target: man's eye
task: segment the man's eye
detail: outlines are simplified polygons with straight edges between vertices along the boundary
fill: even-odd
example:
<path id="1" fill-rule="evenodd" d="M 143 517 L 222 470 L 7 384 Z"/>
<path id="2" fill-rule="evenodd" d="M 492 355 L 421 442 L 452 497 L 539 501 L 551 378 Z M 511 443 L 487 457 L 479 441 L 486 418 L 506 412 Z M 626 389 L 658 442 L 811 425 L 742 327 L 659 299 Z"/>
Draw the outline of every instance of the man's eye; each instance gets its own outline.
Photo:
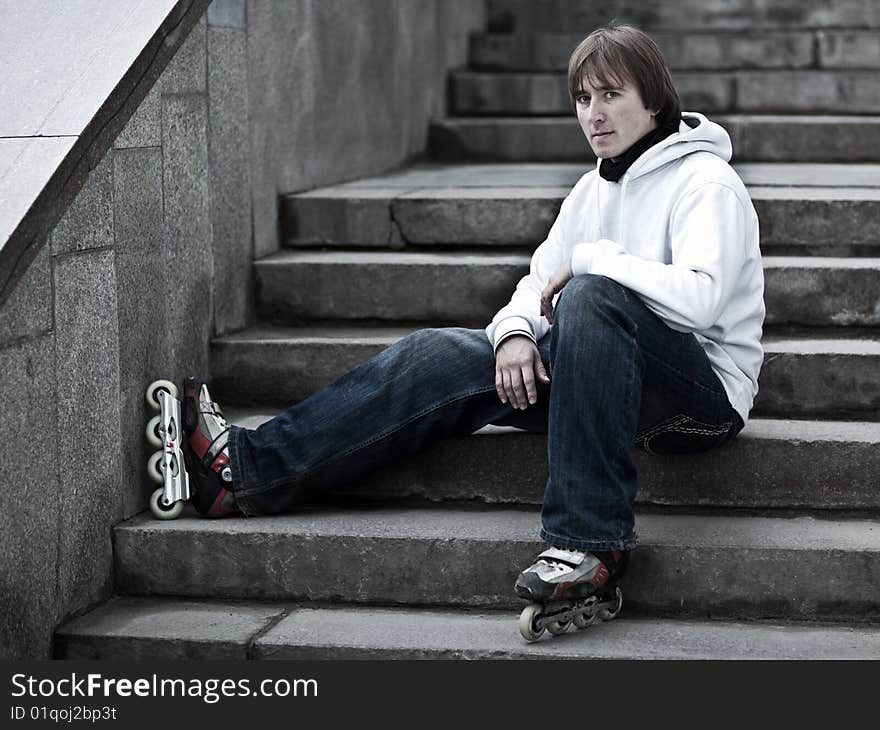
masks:
<path id="1" fill-rule="evenodd" d="M 614 91 L 606 91 L 604 95 L 606 99 L 610 100 L 618 96 L 618 92 Z"/>
<path id="2" fill-rule="evenodd" d="M 590 102 L 590 97 L 587 95 L 585 95 L 581 94 L 583 95 L 578 95 L 576 98 L 577 103 L 582 104 L 589 104 Z"/>

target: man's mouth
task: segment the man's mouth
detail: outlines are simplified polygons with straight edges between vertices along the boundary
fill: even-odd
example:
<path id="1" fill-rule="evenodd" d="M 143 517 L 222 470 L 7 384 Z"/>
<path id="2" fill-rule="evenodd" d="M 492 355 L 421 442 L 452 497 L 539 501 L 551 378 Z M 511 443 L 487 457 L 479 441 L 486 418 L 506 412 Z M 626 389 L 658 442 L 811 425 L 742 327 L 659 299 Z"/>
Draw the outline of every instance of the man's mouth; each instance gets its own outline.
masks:
<path id="1" fill-rule="evenodd" d="M 613 133 L 614 132 L 607 131 L 605 132 L 596 132 L 592 135 L 594 139 L 599 139 L 607 136 Z"/>

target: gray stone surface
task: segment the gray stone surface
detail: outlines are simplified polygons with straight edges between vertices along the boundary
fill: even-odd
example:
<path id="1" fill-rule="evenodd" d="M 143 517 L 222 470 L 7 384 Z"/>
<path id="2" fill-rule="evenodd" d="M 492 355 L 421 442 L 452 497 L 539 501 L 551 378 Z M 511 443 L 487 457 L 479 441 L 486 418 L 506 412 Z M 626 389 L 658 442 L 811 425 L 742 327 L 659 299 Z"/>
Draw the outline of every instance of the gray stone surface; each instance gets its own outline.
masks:
<path id="1" fill-rule="evenodd" d="M 568 96 L 566 80 L 564 74 L 542 73 L 480 73 L 469 71 L 458 71 L 450 75 L 451 110 L 458 114 L 573 115 L 573 108 Z M 734 73 L 715 73 L 675 72 L 674 81 L 682 100 L 683 108 L 709 113 L 734 109 Z"/>
<path id="2" fill-rule="evenodd" d="M 401 194 L 401 189 L 389 188 L 367 188 L 352 190 L 341 188 L 333 188 L 295 196 L 287 196 L 283 199 L 281 211 L 282 233 L 285 245 L 316 244 L 331 244 L 343 241 L 352 246 L 384 246 L 390 243 L 392 231 L 392 218 L 391 203 L 393 198 Z"/>
<path id="3" fill-rule="evenodd" d="M 53 308 L 52 263 L 49 246 L 44 245 L 35 259 L 8 299 L 0 305 L 0 347 L 15 340 L 49 332 L 53 325 Z"/>
<path id="4" fill-rule="evenodd" d="M 815 257 L 801 258 L 764 257 L 766 324 L 786 323 L 793 324 L 839 326 L 877 326 L 880 322 L 880 259 L 836 259 Z"/>
<path id="5" fill-rule="evenodd" d="M 818 59 L 821 66 L 827 68 L 880 68 L 880 38 L 876 32 L 818 31 Z"/>
<path id="6" fill-rule="evenodd" d="M 164 325 L 167 330 L 168 353 L 172 356 L 167 376 L 176 381 L 190 375 L 208 372 L 208 346 L 212 325 L 212 233 L 210 200 L 206 101 L 203 95 L 166 95 L 163 99 L 163 178 L 166 249 L 165 267 L 176 274 L 173 278 L 166 277 L 164 293 Z"/>
<path id="7" fill-rule="evenodd" d="M 465 322 L 480 322 L 507 302 L 516 283 L 528 266 L 528 256 L 493 254 L 473 255 L 369 252 L 365 253 L 334 252 L 327 253 L 284 252 L 254 263 L 259 294 L 258 311 L 265 320 L 280 323 L 333 319 L 431 320 Z"/>
<path id="8" fill-rule="evenodd" d="M 433 187 L 407 192 L 403 189 L 335 189 L 330 193 L 286 197 L 282 206 L 283 223 L 289 244 L 308 243 L 348 246 L 352 245 L 378 247 L 389 246 L 393 220 L 405 242 L 413 244 L 467 244 L 498 245 L 537 244 L 546 237 L 568 188 L 486 187 L 477 188 Z"/>
<path id="9" fill-rule="evenodd" d="M 827 418 L 836 416 L 859 417 L 869 420 L 880 419 L 880 341 L 874 340 L 800 341 L 765 342 L 765 358 L 760 377 L 760 388 L 755 406 L 758 412 L 803 417 Z"/>
<path id="10" fill-rule="evenodd" d="M 286 404 L 301 401 L 413 330 L 405 327 L 361 328 L 343 326 L 330 328 L 257 328 L 214 340 L 212 347 L 213 383 L 224 402 L 272 404 Z M 880 419 L 880 341 L 849 339 L 821 340 L 795 340 L 764 337 L 765 358 L 759 380 L 759 391 L 755 406 L 755 414 L 805 418 L 842 416 L 871 420 Z"/>
<path id="11" fill-rule="evenodd" d="M 516 614 L 512 612 L 356 607 L 311 608 L 294 605 L 126 598 L 112 601 L 61 628 L 56 635 L 57 658 L 83 658 L 109 660 L 152 659 L 266 659 L 311 660 L 334 659 L 593 659 L 791 660 L 848 659 L 874 659 L 880 651 L 880 633 L 875 627 L 812 624 L 703 621 L 631 618 L 627 603 L 621 617 L 583 632 L 572 631 L 556 639 L 546 635 L 537 643 L 524 643 L 516 629 Z"/>
<path id="12" fill-rule="evenodd" d="M 8 259 L 9 245 L 7 240 L 20 225 L 34 202 L 54 172 L 68 154 L 76 141 L 75 137 L 50 138 L 0 139 L 0 236 L 0 248 L 10 265 L 4 265 L 0 274 L 0 291 L 4 290 L 13 273 L 23 276 L 25 269 L 14 273 L 13 259 Z"/>
<path id="13" fill-rule="evenodd" d="M 716 113 L 735 109 L 736 78 L 734 74 L 730 74 L 706 72 L 701 73 L 675 72 L 673 81 L 680 96 L 683 110 L 696 110 L 706 114 Z"/>
<path id="14" fill-rule="evenodd" d="M 404 3 L 388 0 L 354 4 L 340 0 L 307 0 L 296 3 L 249 3 L 247 10 L 249 87 L 253 181 L 255 250 L 258 257 L 278 249 L 277 194 L 298 191 L 389 169 L 425 150 L 428 121 L 445 110 L 447 69 L 466 63 L 468 31 L 484 28 L 484 5 L 466 0 L 416 0 Z M 339 63 L 339 58 L 358 59 L 355 63 Z"/>
<path id="15" fill-rule="evenodd" d="M 0 348 L 0 401 L 3 405 L 3 416 L 0 421 L 0 509 L 6 517 L 4 528 L 0 533 L 0 551 L 4 557 L 0 564 L 0 659 L 45 658 L 50 650 L 52 633 L 61 609 L 58 597 L 59 527 L 63 482 L 59 482 L 55 447 L 56 435 L 55 343 L 52 334 Z"/>
<path id="16" fill-rule="evenodd" d="M 786 508 L 828 510 L 876 509 L 880 502 L 875 476 L 880 465 L 880 425 L 876 422 L 805 421 L 753 418 L 733 443 L 709 453 L 680 456 L 649 455 L 638 449 L 632 450 L 639 476 L 638 503 L 682 507 Z M 489 426 L 472 435 L 441 441 L 423 453 L 358 480 L 337 495 L 361 499 L 382 500 L 416 497 L 432 501 L 467 500 L 489 503 L 540 505 L 547 479 L 547 437 L 510 428 Z M 261 408 L 226 408 L 235 424 L 253 430 L 278 412 L 277 406 Z"/>
<path id="17" fill-rule="evenodd" d="M 749 190 L 760 221 L 762 245 L 787 245 L 800 244 L 808 246 L 843 244 L 876 244 L 880 236 L 880 190 L 837 189 L 825 188 L 776 188 L 756 187 Z"/>
<path id="18" fill-rule="evenodd" d="M 79 134 L 131 65 L 164 19 L 175 6 L 177 0 L 159 0 L 152 2 L 125 0 L 108 5 L 92 0 L 70 0 L 61 13 L 55 3 L 7 4 L 4 8 L 4 22 L 0 45 L 0 66 L 9 70 L 3 84 L 0 105 L 6 110 L 0 123 L 0 136 Z"/>
<path id="19" fill-rule="evenodd" d="M 572 114 L 573 110 L 568 95 L 564 76 L 558 74 L 532 74 L 526 73 L 504 74 L 490 74 L 467 71 L 460 71 L 450 74 L 450 103 L 452 112 L 458 114 Z"/>
<path id="20" fill-rule="evenodd" d="M 1 66 L 17 69 L 2 88 L 2 105 L 15 112 L 5 116 L 0 136 L 12 135 L 31 159 L 18 155 L 8 164 L 1 164 L 0 178 L 10 178 L 18 185 L 13 196 L 0 193 L 0 256 L 4 278 L 0 279 L 0 298 L 5 299 L 15 281 L 22 276 L 37 252 L 36 247 L 43 241 L 85 181 L 88 170 L 99 161 L 207 5 L 209 0 L 146 2 L 142 0 L 120 0 L 110 12 L 95 0 L 73 0 L 61 10 L 51 3 L 39 3 L 4 14 Z M 67 145 L 67 151 L 58 157 L 59 145 Z"/>
<path id="21" fill-rule="evenodd" d="M 213 260 L 218 263 L 214 267 L 214 322 L 216 332 L 221 333 L 244 327 L 252 317 L 251 264 L 253 257 L 249 151 L 246 142 L 248 135 L 247 61 L 246 34 L 239 30 L 211 26 L 208 30 L 208 98 L 210 139 L 209 152 Z"/>
<path id="22" fill-rule="evenodd" d="M 111 526 L 122 517 L 121 503 L 119 371 L 116 283 L 113 250 L 106 249 L 56 257 L 54 266 L 56 359 L 58 436 L 57 441 L 62 514 L 60 526 L 59 604 L 65 607 L 87 605 L 107 596 L 111 589 L 112 561 Z"/>
<path id="23" fill-rule="evenodd" d="M 161 118 L 161 86 L 157 85 L 152 88 L 114 142 L 114 147 L 118 149 L 156 146 L 160 146 L 162 141 Z"/>
<path id="24" fill-rule="evenodd" d="M 116 270 L 119 338 L 119 361 L 120 377 L 119 406 L 125 418 L 121 419 L 121 436 L 124 447 L 121 454 L 121 492 L 123 515 L 128 516 L 143 509 L 152 486 L 146 477 L 145 466 L 152 450 L 145 442 L 143 435 L 144 424 L 153 415 L 144 402 L 144 389 L 153 380 L 168 376 L 173 362 L 168 341 L 164 299 L 165 287 L 169 285 L 164 238 L 161 148 L 117 150 L 114 155 Z"/>
<path id="25" fill-rule="evenodd" d="M 662 0 L 617 0 L 604 4 L 586 3 L 575 0 L 488 0 L 488 26 L 497 32 L 547 30 L 571 32 L 572 28 L 581 28 L 586 32 L 615 20 L 634 23 L 649 30 L 715 29 L 744 30 L 776 28 L 805 28 L 831 26 L 862 28 L 880 27 L 880 10 L 874 0 L 842 0 L 832 3 L 821 0 L 775 0 L 771 2 L 755 2 L 751 0 L 685 0 L 677 2 Z"/>
<path id="26" fill-rule="evenodd" d="M 508 300 L 520 278 L 528 272 L 530 255 L 472 251 L 435 253 L 330 251 L 326 252 L 287 251 L 254 262 L 259 295 L 258 310 L 263 319 L 278 324 L 299 324 L 327 319 L 412 321 L 484 326 Z M 830 326 L 876 326 L 880 320 L 877 302 L 880 289 L 880 260 L 868 258 L 782 257 L 764 256 L 766 323 Z"/>
<path id="27" fill-rule="evenodd" d="M 189 517 L 166 523 L 140 516 L 116 528 L 117 585 L 123 592 L 196 596 L 473 606 L 508 608 L 522 605 L 510 588 L 518 572 L 533 559 L 538 547 L 539 512 L 517 510 L 395 509 L 345 510 L 305 510 L 281 517 L 229 519 L 219 523 Z M 878 620 L 880 600 L 876 590 L 876 574 L 880 566 L 880 530 L 875 520 L 639 514 L 635 523 L 642 543 L 632 556 L 626 580 L 628 606 L 662 615 L 769 618 Z"/>
<path id="28" fill-rule="evenodd" d="M 114 244 L 113 229 L 113 156 L 111 151 L 90 173 L 84 185 L 72 203 L 53 230 L 51 236 L 51 246 L 53 255 L 96 248 L 109 247 Z"/>
<path id="29" fill-rule="evenodd" d="M 757 113 L 775 113 L 876 114 L 880 108 L 880 83 L 875 72 L 861 71 L 776 71 L 770 72 L 675 72 L 673 78 L 685 109 L 709 113 L 734 111 Z M 452 110 L 458 114 L 508 114 L 519 115 L 572 114 L 564 75 L 549 73 L 483 73 L 461 71 L 451 74 Z"/>
<path id="30" fill-rule="evenodd" d="M 135 661 L 146 660 L 248 660 L 251 640 L 288 611 L 284 607 L 252 604 L 154 599 L 114 598 L 85 615 L 65 623 L 55 634 L 55 657 L 62 659 L 91 659 Z"/>
<path id="31" fill-rule="evenodd" d="M 158 83 L 163 94 L 175 94 L 204 93 L 207 89 L 207 22 L 203 16 L 195 26 L 168 65 L 165 69 Z"/>
<path id="32" fill-rule="evenodd" d="M 350 234 L 358 244 L 383 245 L 388 228 L 381 206 L 387 204 L 405 242 L 413 244 L 492 244 L 535 247 L 545 238 L 563 197 L 577 180 L 592 164 L 504 164 L 425 166 L 314 191 L 304 196 L 285 196 L 282 210 L 284 230 L 307 232 L 306 241 L 348 246 Z M 873 186 L 879 172 L 876 165 L 748 163 L 735 166 L 748 188 L 759 217 L 762 245 L 767 252 L 847 255 L 862 248 L 866 253 L 880 244 L 880 188 Z M 376 196 L 364 202 L 366 195 Z"/>
<path id="33" fill-rule="evenodd" d="M 652 33 L 671 69 L 697 70 L 701 69 L 780 68 L 801 68 L 815 64 L 814 39 L 810 31 L 764 32 L 755 30 L 738 34 L 699 32 L 676 33 L 668 32 Z M 566 71 L 571 54 L 588 31 L 578 33 L 552 33 L 476 34 L 471 37 L 471 67 L 477 69 L 515 71 Z"/>
<path id="34" fill-rule="evenodd" d="M 516 613 L 475 612 L 349 607 L 326 609 L 298 608 L 255 642 L 256 656 L 261 659 L 529 659 L 628 659 L 632 660 L 671 659 L 707 660 L 804 659 L 875 659 L 880 653 L 880 632 L 874 627 L 803 625 L 711 621 L 649 620 L 628 618 L 626 598 L 620 619 L 555 638 L 545 634 L 541 641 L 529 644 L 522 640 L 516 628 Z"/>
<path id="35" fill-rule="evenodd" d="M 880 162 L 880 122 L 876 116 L 808 116 L 734 115 L 711 118 L 725 127 L 732 139 L 735 162 L 755 161 L 770 162 Z M 431 125 L 430 146 L 432 157 L 440 161 L 561 162 L 589 163 L 594 157 L 574 117 L 482 117 L 448 118 L 436 121 Z"/>
<path id="36" fill-rule="evenodd" d="M 451 162 L 466 161 L 474 162 L 483 161 L 523 162 L 544 161 L 587 162 L 595 158 L 575 118 L 571 117 L 544 117 L 523 119 L 502 117 L 482 118 L 447 118 L 433 123 L 430 132 L 430 151 L 434 159 Z"/>
<path id="37" fill-rule="evenodd" d="M 467 196 L 462 196 L 459 188 L 434 188 L 402 194 L 392 202 L 393 215 L 405 240 L 412 243 L 429 244 L 469 244 L 510 245 L 525 239 L 538 243 L 544 239 L 558 214 L 561 201 L 568 191 L 563 188 L 488 188 L 472 189 Z M 505 225 L 496 227 L 491 224 L 495 221 L 504 221 Z M 509 235 L 511 230 L 517 230 L 516 240 Z"/>
<path id="38" fill-rule="evenodd" d="M 241 29 L 246 29 L 246 0 L 212 0 L 211 4 L 208 9 L 207 20 L 209 27 L 225 27 Z"/>
<path id="39" fill-rule="evenodd" d="M 729 131 L 733 140 L 734 160 L 841 162 L 865 162 L 878 160 L 880 125 L 876 116 L 821 116 L 817 115 L 755 116 L 746 115 L 719 120 Z"/>
<path id="40" fill-rule="evenodd" d="M 838 114 L 842 112 L 865 114 L 877 114 L 880 110 L 880 79 L 875 71 L 816 72 L 812 71 L 782 72 L 778 71 L 771 74 L 744 72 L 737 74 L 737 109 L 746 112 L 816 113 Z"/>
<path id="41" fill-rule="evenodd" d="M 304 328 L 300 329 L 259 327 L 213 340 L 211 349 L 212 371 L 212 390 L 225 403 L 266 403 L 285 404 L 301 401 L 338 377 L 412 331 L 411 327 L 340 328 L 326 329 Z"/>
<path id="42" fill-rule="evenodd" d="M 61 628 L 56 635 L 56 657 L 111 660 L 150 659 L 281 659 L 296 660 L 353 659 L 615 659 L 774 660 L 874 659 L 880 651 L 880 632 L 873 626 L 779 622 L 744 622 L 633 618 L 626 600 L 620 618 L 581 632 L 572 630 L 562 637 L 545 636 L 536 643 L 525 643 L 516 630 L 516 614 L 511 611 L 470 611 L 342 606 L 321 609 L 285 603 L 264 604 L 141 598 L 115 599 Z"/>

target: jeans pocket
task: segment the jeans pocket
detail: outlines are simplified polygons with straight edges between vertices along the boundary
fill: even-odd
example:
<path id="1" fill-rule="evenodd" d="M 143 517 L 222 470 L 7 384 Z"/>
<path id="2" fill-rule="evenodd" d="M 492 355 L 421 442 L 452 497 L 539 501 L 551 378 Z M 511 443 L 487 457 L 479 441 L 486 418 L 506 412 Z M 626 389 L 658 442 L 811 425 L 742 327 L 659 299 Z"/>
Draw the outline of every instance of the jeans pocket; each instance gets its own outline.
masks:
<path id="1" fill-rule="evenodd" d="M 726 442 L 732 435 L 732 421 L 716 424 L 708 424 L 682 414 L 666 420 L 636 436 L 636 444 L 650 454 L 681 454 L 707 451 Z"/>

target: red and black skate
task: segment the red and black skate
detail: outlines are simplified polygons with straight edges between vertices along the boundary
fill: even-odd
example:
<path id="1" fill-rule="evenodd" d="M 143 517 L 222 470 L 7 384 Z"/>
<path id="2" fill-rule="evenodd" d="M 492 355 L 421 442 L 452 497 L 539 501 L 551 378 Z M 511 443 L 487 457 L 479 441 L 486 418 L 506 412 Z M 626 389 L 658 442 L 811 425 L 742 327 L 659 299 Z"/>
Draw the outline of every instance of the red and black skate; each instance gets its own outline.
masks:
<path id="1" fill-rule="evenodd" d="M 196 378 L 186 378 L 184 386 L 181 410 L 185 436 L 184 457 L 194 489 L 190 500 L 199 514 L 209 517 L 222 517 L 238 512 L 231 489 L 231 468 L 229 464 L 228 441 L 228 425 L 217 404 L 212 401 L 206 385 Z"/>

